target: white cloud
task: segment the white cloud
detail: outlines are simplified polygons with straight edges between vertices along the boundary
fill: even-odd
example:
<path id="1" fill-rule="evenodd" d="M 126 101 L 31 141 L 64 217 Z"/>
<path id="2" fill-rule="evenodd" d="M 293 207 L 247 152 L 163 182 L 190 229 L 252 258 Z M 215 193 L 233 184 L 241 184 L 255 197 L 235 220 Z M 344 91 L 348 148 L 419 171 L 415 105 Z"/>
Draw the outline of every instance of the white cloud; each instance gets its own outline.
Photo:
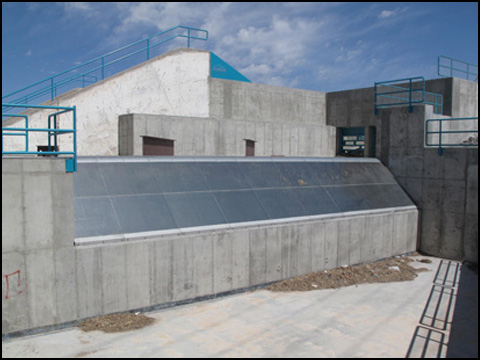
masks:
<path id="1" fill-rule="evenodd" d="M 253 75 L 269 75 L 273 73 L 274 71 L 270 65 L 266 64 L 252 64 L 247 67 L 243 69 L 242 68 L 242 72 L 247 73 Z"/>
<path id="2" fill-rule="evenodd" d="M 58 3 L 63 5 L 66 11 L 78 10 L 83 11 L 88 11 L 92 10 L 91 3 L 85 2 L 66 2 L 62 3 Z"/>
<path id="3" fill-rule="evenodd" d="M 25 55 L 25 56 L 30 57 L 32 55 L 32 51 L 30 48 Z"/>
<path id="4" fill-rule="evenodd" d="M 395 11 L 389 10 L 383 10 L 379 15 L 378 17 L 381 19 L 388 18 L 393 16 L 397 13 Z"/>

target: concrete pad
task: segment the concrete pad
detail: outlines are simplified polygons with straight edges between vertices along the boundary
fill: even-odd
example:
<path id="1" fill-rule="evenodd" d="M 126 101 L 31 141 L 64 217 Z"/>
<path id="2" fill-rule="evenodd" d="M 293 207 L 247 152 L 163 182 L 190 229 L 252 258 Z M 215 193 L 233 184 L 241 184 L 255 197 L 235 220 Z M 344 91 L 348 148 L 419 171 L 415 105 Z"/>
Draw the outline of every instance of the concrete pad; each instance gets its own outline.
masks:
<path id="1" fill-rule="evenodd" d="M 361 285 L 338 289 L 307 292 L 275 293 L 261 290 L 148 313 L 157 320 L 152 326 L 131 332 L 107 334 L 98 331 L 85 333 L 75 328 L 48 334 L 7 340 L 2 342 L 2 357 L 234 357 L 396 357 L 441 356 L 456 353 L 477 358 L 478 349 L 478 275 L 457 263 L 430 257 L 432 263 L 412 263 L 416 267 L 425 267 L 430 271 L 420 273 L 416 279 L 409 282 Z M 452 328 L 462 335 L 462 329 L 469 323 L 470 342 L 455 342 L 448 339 Z M 463 310 L 476 311 L 477 316 L 456 316 Z M 444 288 L 443 296 L 437 291 Z M 460 348 L 461 352 L 455 352 L 454 347 Z"/>

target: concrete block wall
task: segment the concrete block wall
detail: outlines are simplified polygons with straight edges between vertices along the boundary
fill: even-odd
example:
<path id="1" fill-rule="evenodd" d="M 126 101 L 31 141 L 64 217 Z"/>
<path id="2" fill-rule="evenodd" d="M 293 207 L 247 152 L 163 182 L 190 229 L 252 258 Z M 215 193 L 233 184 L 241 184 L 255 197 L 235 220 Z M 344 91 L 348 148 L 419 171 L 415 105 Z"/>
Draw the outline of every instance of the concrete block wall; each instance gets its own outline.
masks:
<path id="1" fill-rule="evenodd" d="M 174 140 L 174 154 L 181 156 L 245 156 L 246 148 L 246 139 L 255 141 L 255 156 L 262 156 L 282 155 L 287 156 L 325 156 L 330 157 L 335 155 L 335 128 L 321 124 L 279 123 L 265 121 L 233 120 L 219 119 L 136 114 L 119 116 L 119 155 L 143 155 L 142 142 L 142 137 L 147 136 L 163 138 Z"/>

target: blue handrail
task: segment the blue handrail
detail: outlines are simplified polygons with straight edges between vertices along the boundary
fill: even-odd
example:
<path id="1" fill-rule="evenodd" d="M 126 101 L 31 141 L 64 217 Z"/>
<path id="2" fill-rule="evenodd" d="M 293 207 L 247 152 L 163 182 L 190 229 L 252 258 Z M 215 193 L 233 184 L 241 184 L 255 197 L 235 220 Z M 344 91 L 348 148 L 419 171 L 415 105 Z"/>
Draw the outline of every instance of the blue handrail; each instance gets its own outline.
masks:
<path id="1" fill-rule="evenodd" d="M 478 147 L 478 117 L 473 117 L 469 118 L 454 118 L 432 119 L 426 120 L 425 135 L 425 146 L 438 148 L 439 155 L 442 155 L 445 147 Z M 463 122 L 464 127 L 468 127 L 465 123 L 472 122 L 474 123 L 470 127 L 471 129 L 463 128 L 465 129 L 445 130 L 444 125 L 445 122 Z M 450 141 L 444 137 L 449 134 L 464 134 L 465 136 L 461 138 L 461 141 Z M 436 129 L 431 129 L 435 123 L 439 123 Z M 451 137 L 459 139 L 458 137 L 452 136 Z M 472 135 L 474 136 L 467 136 Z"/>
<path id="2" fill-rule="evenodd" d="M 478 81 L 478 65 L 476 65 L 455 59 L 446 56 L 440 55 L 438 58 L 438 75 L 444 77 L 454 77 L 454 75 L 460 75 L 464 77 L 468 80 Z"/>
<path id="3" fill-rule="evenodd" d="M 387 107 L 408 105 L 410 113 L 411 111 L 412 113 L 414 104 L 429 104 L 434 106 L 434 113 L 441 114 L 443 113 L 443 95 L 425 91 L 425 77 L 412 77 L 387 81 L 375 82 L 374 87 L 374 111 L 377 116 L 379 108 L 389 108 Z"/>
<path id="4" fill-rule="evenodd" d="M 28 86 L 4 96 L 2 96 L 2 102 L 6 102 L 12 104 L 26 104 L 33 100 L 44 97 L 48 95 L 50 101 L 60 94 L 58 90 L 65 87 L 70 84 L 81 81 L 83 88 L 87 82 L 97 82 L 97 76 L 91 74 L 98 71 L 101 79 L 105 79 L 105 69 L 112 65 L 127 59 L 142 52 L 146 52 L 146 60 L 150 59 L 150 50 L 155 47 L 177 38 L 187 38 L 187 47 L 191 47 L 191 40 L 199 40 L 206 41 L 208 38 L 208 31 L 191 27 L 183 26 L 178 26 L 155 34 L 151 36 L 120 48 L 77 66 L 76 66 Z M 122 52 L 142 43 L 146 45 L 140 49 L 123 55 Z M 155 42 L 151 40 L 163 35 L 172 35 L 165 39 Z M 72 73 L 69 77 L 60 79 L 60 77 Z M 2 107 L 2 113 L 9 108 Z M 86 69 L 85 66 L 93 66 L 94 68 Z M 178 33 L 172 33 L 179 30 L 183 32 Z M 21 93 L 29 91 L 27 94 L 21 95 Z M 117 58 L 111 59 L 116 54 Z M 12 97 L 17 94 L 17 97 Z"/>
<path id="5" fill-rule="evenodd" d="M 66 172 L 75 172 L 77 169 L 77 156 L 76 133 L 76 107 L 43 106 L 39 105 L 30 105 L 2 103 L 2 108 L 19 108 L 28 109 L 30 108 L 46 110 L 57 110 L 53 113 L 49 114 L 48 119 L 48 128 L 30 128 L 27 114 L 10 114 L 2 113 L 2 157 L 6 155 L 50 155 L 54 156 L 63 155 L 67 155 L 66 164 Z M 35 132 L 46 133 L 48 137 L 47 151 L 33 151 L 29 150 L 29 132 Z M 6 151 L 4 148 L 4 136 L 25 136 L 25 151 Z M 58 151 L 57 137 L 60 135 L 73 133 L 72 146 L 72 151 Z M 64 129 L 57 128 L 57 116 L 70 112 L 72 113 L 72 128 Z M 3 126 L 3 118 L 7 119 L 12 117 L 21 117 L 25 119 L 25 127 L 13 127 Z M 52 146 L 52 137 L 55 143 Z M 52 117 L 53 119 L 53 127 L 52 124 Z"/>

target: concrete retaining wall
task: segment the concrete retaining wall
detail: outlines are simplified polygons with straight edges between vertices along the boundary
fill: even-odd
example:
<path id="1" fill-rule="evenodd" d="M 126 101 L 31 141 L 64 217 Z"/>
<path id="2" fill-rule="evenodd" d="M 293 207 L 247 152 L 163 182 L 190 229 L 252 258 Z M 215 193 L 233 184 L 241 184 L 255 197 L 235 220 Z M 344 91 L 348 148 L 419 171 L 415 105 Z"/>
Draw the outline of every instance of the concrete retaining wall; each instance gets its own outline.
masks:
<path id="1" fill-rule="evenodd" d="M 77 319 L 77 292 L 75 270 L 75 251 L 73 245 L 74 230 L 73 175 L 65 172 L 65 163 L 63 159 L 2 159 L 2 333 L 47 326 Z"/>
<path id="2" fill-rule="evenodd" d="M 431 255 L 458 260 L 478 261 L 478 175 L 474 174 L 478 166 L 478 148 L 446 148 L 440 157 L 436 148 L 424 148 L 424 134 L 425 120 L 435 117 L 430 106 L 416 106 L 413 113 L 409 113 L 407 108 L 395 108 L 382 110 L 380 115 L 384 132 L 382 147 L 382 161 L 389 169 L 420 210 L 421 223 L 420 230 L 420 244 L 419 249 Z"/>
<path id="3" fill-rule="evenodd" d="M 95 238 L 77 241 L 76 254 L 78 288 L 84 290 L 78 292 L 79 318 L 179 301 L 246 288 L 316 271 L 333 268 L 339 266 L 373 261 L 390 256 L 414 251 L 416 247 L 416 231 L 417 213 L 414 208 L 386 211 L 354 213 L 287 223 L 278 221 L 277 224 L 245 225 L 225 230 L 209 230 L 173 235 L 139 235 L 131 238 L 107 239 Z M 90 241 L 97 245 L 88 245 Z"/>
<path id="4" fill-rule="evenodd" d="M 136 309 L 186 300 L 248 287 L 314 271 L 375 260 L 416 250 L 417 210 L 412 206 L 408 207 L 336 214 L 334 215 L 240 224 L 223 227 L 133 234 L 125 236 L 77 239 L 74 246 L 73 223 L 73 175 L 65 173 L 63 159 L 2 159 L 2 335 L 55 325 L 102 314 Z"/>
<path id="5" fill-rule="evenodd" d="M 274 155 L 293 156 L 335 156 L 335 128 L 320 123 L 316 124 L 310 123 L 305 124 L 293 122 L 287 123 L 280 123 L 263 121 L 235 120 L 208 118 L 179 117 L 155 115 L 133 114 L 120 116 L 119 121 L 119 155 L 143 155 L 142 146 L 142 136 L 149 136 L 174 140 L 175 155 L 184 156 L 245 156 L 246 148 L 246 139 L 255 141 L 255 156 L 270 156 Z"/>

